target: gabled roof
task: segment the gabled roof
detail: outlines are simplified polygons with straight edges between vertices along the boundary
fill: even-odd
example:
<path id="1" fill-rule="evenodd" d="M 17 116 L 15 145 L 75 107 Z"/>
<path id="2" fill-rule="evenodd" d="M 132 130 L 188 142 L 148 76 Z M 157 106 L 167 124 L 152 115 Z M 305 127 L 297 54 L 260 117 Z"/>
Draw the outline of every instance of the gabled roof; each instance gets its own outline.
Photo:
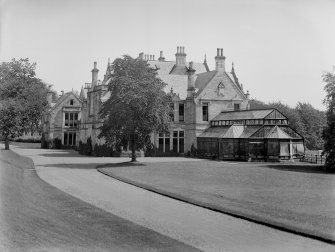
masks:
<path id="1" fill-rule="evenodd" d="M 224 134 L 223 138 L 239 138 L 243 132 L 245 127 L 242 125 L 234 125 L 230 127 L 228 131 Z"/>
<path id="2" fill-rule="evenodd" d="M 61 104 L 65 99 L 71 95 L 72 95 L 81 103 L 84 101 L 80 100 L 74 92 L 70 91 L 70 92 L 65 93 L 61 96 L 60 96 L 56 102 L 57 103 L 52 104 L 51 109 L 50 107 L 50 111 L 53 110 Z"/>
<path id="3" fill-rule="evenodd" d="M 240 136 L 240 138 L 248 138 L 256 132 L 263 126 L 260 125 L 257 125 L 253 126 L 248 126 L 244 128 L 244 130 Z"/>
<path id="4" fill-rule="evenodd" d="M 197 78 L 195 82 L 195 87 L 199 89 L 199 91 L 203 90 L 206 86 L 213 78 L 216 75 L 217 71 L 213 70 L 215 71 L 204 72 L 206 73 L 201 73 L 197 75 Z"/>
<path id="5" fill-rule="evenodd" d="M 292 138 L 277 126 L 275 126 L 268 134 L 266 137 L 266 138 L 271 139 L 271 138 L 278 139 L 288 139 Z"/>
<path id="6" fill-rule="evenodd" d="M 230 111 L 222 112 L 211 121 L 228 120 L 242 120 L 259 119 L 263 119 L 267 117 L 270 114 L 275 111 L 278 111 L 275 109 L 263 109 L 259 110 L 248 110 Z"/>
<path id="7" fill-rule="evenodd" d="M 173 92 L 179 95 L 180 99 L 186 99 L 187 95 L 188 78 L 186 65 L 187 66 L 190 64 L 187 62 L 185 63 L 185 67 L 175 67 L 175 61 L 165 61 L 151 60 L 147 63 L 152 67 L 158 69 L 157 73 L 159 78 L 167 84 L 164 90 L 167 93 L 169 93 L 172 87 Z M 196 70 L 195 74 L 202 73 L 207 71 L 206 67 L 204 63 L 198 63 L 194 62 L 192 67 Z"/>

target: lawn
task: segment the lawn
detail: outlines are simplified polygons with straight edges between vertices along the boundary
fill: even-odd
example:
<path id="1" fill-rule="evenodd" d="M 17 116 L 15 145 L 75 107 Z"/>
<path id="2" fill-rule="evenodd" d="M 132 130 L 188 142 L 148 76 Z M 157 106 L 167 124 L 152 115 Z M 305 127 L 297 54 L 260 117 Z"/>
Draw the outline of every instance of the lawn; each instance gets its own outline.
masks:
<path id="1" fill-rule="evenodd" d="M 148 189 L 178 198 L 195 204 L 238 216 L 279 227 L 296 232 L 301 233 L 328 240 L 335 241 L 335 175 L 317 172 L 317 167 L 306 164 L 296 165 L 232 162 L 220 162 L 207 160 L 184 162 L 159 162 L 158 158 L 156 162 L 149 162 L 134 166 L 126 164 L 118 165 L 109 165 L 98 169 L 103 173 Z"/>

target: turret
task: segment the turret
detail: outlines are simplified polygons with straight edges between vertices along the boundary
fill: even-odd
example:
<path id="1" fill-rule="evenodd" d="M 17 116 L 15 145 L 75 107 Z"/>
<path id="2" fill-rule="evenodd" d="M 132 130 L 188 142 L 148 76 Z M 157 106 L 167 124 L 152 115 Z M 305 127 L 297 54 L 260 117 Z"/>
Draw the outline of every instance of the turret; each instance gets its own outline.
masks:
<path id="1" fill-rule="evenodd" d="M 99 70 L 97 68 L 97 62 L 94 62 L 94 67 L 91 72 L 92 72 L 92 84 L 91 88 L 93 89 L 97 84 L 98 80 L 98 74 Z"/>

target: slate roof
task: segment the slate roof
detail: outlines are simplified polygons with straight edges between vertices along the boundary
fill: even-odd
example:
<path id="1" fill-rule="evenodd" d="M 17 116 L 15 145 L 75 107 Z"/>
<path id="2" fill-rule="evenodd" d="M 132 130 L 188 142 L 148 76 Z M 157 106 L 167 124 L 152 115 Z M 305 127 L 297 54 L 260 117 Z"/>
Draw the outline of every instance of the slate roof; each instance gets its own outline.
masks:
<path id="1" fill-rule="evenodd" d="M 228 120 L 239 120 L 258 119 L 263 119 L 272 112 L 275 110 L 273 109 L 266 109 L 262 110 L 248 110 L 232 111 L 222 112 L 211 121 Z"/>
<path id="2" fill-rule="evenodd" d="M 147 63 L 152 67 L 158 69 L 157 74 L 158 72 L 158 77 L 162 79 L 167 85 L 164 91 L 169 93 L 172 87 L 173 92 L 179 95 L 180 99 L 186 99 L 187 95 L 188 77 L 187 72 L 187 67 L 175 67 L 175 61 L 164 61 L 152 60 Z M 200 73 L 207 72 L 206 67 L 204 63 L 199 63 L 193 62 L 193 68 L 197 71 L 195 72 L 196 76 Z M 187 66 L 190 64 L 186 61 L 185 66 Z"/>
<path id="3" fill-rule="evenodd" d="M 211 81 L 214 76 L 216 75 L 217 71 L 214 70 L 214 71 L 205 72 L 205 73 L 198 74 L 197 78 L 195 82 L 195 87 L 199 89 L 199 91 L 205 88 L 207 84 Z"/>

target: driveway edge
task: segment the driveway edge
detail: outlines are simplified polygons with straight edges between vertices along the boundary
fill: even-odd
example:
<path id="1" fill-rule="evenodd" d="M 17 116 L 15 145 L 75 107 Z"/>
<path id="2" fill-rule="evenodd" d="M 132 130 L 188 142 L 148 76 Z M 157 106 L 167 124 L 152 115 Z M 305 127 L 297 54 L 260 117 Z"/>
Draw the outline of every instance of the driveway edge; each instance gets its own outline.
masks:
<path id="1" fill-rule="evenodd" d="M 298 230 L 293 227 L 287 226 L 280 223 L 271 222 L 260 219 L 256 217 L 255 218 L 228 211 L 197 201 L 190 198 L 184 197 L 173 193 L 158 189 L 152 186 L 134 181 L 120 176 L 118 176 L 112 173 L 108 173 L 103 170 L 104 168 L 113 169 L 110 167 L 106 167 L 106 164 L 96 166 L 97 171 L 105 175 L 117 180 L 137 187 L 151 192 L 156 193 L 169 198 L 193 205 L 216 212 L 220 213 L 251 222 L 286 232 L 305 237 L 313 239 L 324 242 L 330 244 L 335 244 L 335 240 L 331 238 L 325 237 L 318 235 L 309 233 L 302 230 Z"/>

